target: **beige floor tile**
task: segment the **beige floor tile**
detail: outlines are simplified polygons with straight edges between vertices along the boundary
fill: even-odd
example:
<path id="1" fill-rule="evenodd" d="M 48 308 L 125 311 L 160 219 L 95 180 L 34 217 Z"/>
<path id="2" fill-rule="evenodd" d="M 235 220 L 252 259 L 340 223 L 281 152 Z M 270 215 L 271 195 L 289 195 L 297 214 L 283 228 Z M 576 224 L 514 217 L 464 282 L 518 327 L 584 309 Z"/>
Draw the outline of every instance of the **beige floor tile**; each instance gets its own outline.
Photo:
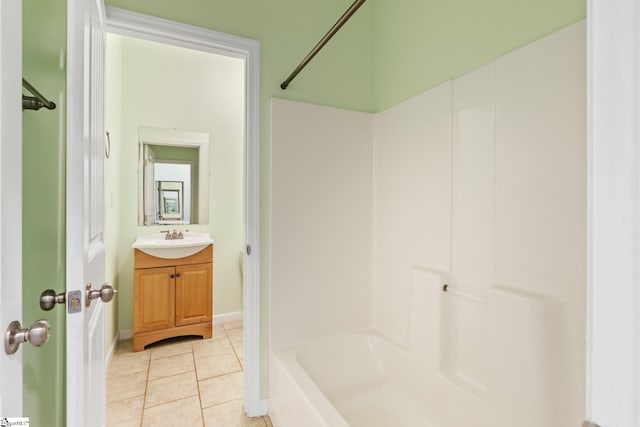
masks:
<path id="1" fill-rule="evenodd" d="M 247 417 L 244 412 L 243 405 L 241 400 L 236 400 L 219 405 L 210 407 L 203 410 L 204 421 L 206 427 L 266 427 L 266 422 L 263 417 L 251 418 Z"/>
<path id="2" fill-rule="evenodd" d="M 168 357 L 180 354 L 190 353 L 192 350 L 192 346 L 195 339 L 192 337 L 181 337 L 154 344 L 146 348 L 151 351 L 151 359 L 155 359 L 159 358 Z"/>
<path id="3" fill-rule="evenodd" d="M 166 427 L 196 427 L 203 426 L 202 416 L 198 396 L 192 397 L 145 409 L 142 422 L 142 427 L 155 427 L 159 426 Z"/>
<path id="4" fill-rule="evenodd" d="M 222 326 L 228 331 L 234 329 L 242 328 L 243 326 L 243 320 L 234 320 L 236 321 L 231 321 L 223 323 Z"/>
<path id="5" fill-rule="evenodd" d="M 214 325 L 214 338 L 205 340 L 192 337 L 182 337 L 151 345 L 143 352 L 132 353 L 132 340 L 119 341 L 108 370 L 107 398 L 108 402 L 108 427 L 172 426 L 189 427 L 203 425 L 203 406 L 206 426 L 243 427 L 273 427 L 269 417 L 247 418 L 242 409 L 243 374 L 242 370 L 243 344 L 242 320 Z"/>
<path id="6" fill-rule="evenodd" d="M 264 417 L 267 427 L 273 427 L 273 425 L 271 421 L 269 416 L 266 416 Z"/>
<path id="7" fill-rule="evenodd" d="M 110 362 L 107 371 L 109 377 L 127 376 L 133 373 L 141 372 L 145 372 L 149 369 L 150 353 L 116 353 Z"/>
<path id="8" fill-rule="evenodd" d="M 238 358 L 241 360 L 243 359 L 243 342 L 236 342 L 232 344 L 232 345 Z"/>
<path id="9" fill-rule="evenodd" d="M 222 323 L 214 323 L 213 326 L 212 334 L 214 339 L 226 336 L 226 331 Z"/>
<path id="10" fill-rule="evenodd" d="M 148 408 L 169 402 L 189 397 L 198 395 L 198 384 L 195 376 L 195 372 L 189 372 L 181 374 L 148 381 L 147 393 L 144 406 L 146 412 Z"/>
<path id="11" fill-rule="evenodd" d="M 200 358 L 195 361 L 198 380 L 201 380 L 217 376 L 234 372 L 241 371 L 242 369 L 235 354 L 232 352 L 213 356 L 214 357 Z"/>
<path id="12" fill-rule="evenodd" d="M 118 341 L 116 350 L 115 352 L 116 354 L 121 353 L 132 353 L 133 351 L 133 346 L 132 339 L 125 339 L 127 340 L 122 340 Z"/>
<path id="13" fill-rule="evenodd" d="M 227 330 L 227 335 L 232 343 L 238 343 L 243 341 L 243 328 L 237 328 L 235 329 Z"/>
<path id="14" fill-rule="evenodd" d="M 223 354 L 233 353 L 233 349 L 226 335 L 222 338 L 204 340 L 193 344 L 193 349 L 194 355 L 196 359 L 206 357 L 210 357 Z"/>
<path id="15" fill-rule="evenodd" d="M 150 364 L 149 375 L 150 380 L 174 375 L 187 372 L 194 370 L 193 353 L 186 353 L 157 359 L 152 359 Z"/>
<path id="16" fill-rule="evenodd" d="M 147 372 L 140 372 L 124 376 L 110 377 L 107 382 L 107 402 L 112 402 L 126 399 L 145 394 L 147 379 Z"/>
<path id="17" fill-rule="evenodd" d="M 228 374 L 199 381 L 199 385 L 202 407 L 204 408 L 242 398 L 243 380 L 243 374 L 241 371 L 234 373 Z"/>
<path id="18" fill-rule="evenodd" d="M 107 426 L 139 426 L 141 421 L 144 401 L 144 394 L 136 397 L 112 402 L 107 405 Z"/>
<path id="19" fill-rule="evenodd" d="M 132 419 L 128 420 L 118 420 L 111 422 L 107 422 L 107 427 L 140 427 L 141 421 L 140 419 L 134 420 L 135 419 Z"/>

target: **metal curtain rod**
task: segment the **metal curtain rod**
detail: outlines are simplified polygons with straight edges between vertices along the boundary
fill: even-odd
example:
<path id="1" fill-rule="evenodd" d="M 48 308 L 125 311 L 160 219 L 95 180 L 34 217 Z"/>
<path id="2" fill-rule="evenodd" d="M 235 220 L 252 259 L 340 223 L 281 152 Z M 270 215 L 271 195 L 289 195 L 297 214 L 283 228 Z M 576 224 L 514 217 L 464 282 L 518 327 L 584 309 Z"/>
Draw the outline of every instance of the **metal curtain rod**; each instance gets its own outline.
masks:
<path id="1" fill-rule="evenodd" d="M 52 110 L 56 108 L 56 104 L 53 102 L 48 100 L 36 89 L 25 79 L 23 77 L 22 82 L 23 87 L 35 96 L 30 96 L 22 95 L 22 108 L 32 110 L 38 110 L 43 107 Z"/>
<path id="2" fill-rule="evenodd" d="M 280 85 L 281 89 L 285 90 L 289 84 L 311 60 L 350 18 L 366 0 L 356 0 L 317 44 L 302 61 L 285 81 Z"/>

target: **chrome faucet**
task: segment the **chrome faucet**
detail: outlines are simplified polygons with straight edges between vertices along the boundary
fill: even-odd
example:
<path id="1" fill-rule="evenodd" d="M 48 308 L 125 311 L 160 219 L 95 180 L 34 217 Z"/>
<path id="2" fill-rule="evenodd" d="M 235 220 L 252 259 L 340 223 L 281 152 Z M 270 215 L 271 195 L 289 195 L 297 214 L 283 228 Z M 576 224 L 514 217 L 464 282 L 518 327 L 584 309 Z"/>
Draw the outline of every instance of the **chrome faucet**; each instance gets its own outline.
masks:
<path id="1" fill-rule="evenodd" d="M 161 233 L 166 233 L 165 240 L 169 240 L 184 239 L 184 235 L 182 231 L 174 230 L 172 232 L 168 230 L 162 230 Z"/>

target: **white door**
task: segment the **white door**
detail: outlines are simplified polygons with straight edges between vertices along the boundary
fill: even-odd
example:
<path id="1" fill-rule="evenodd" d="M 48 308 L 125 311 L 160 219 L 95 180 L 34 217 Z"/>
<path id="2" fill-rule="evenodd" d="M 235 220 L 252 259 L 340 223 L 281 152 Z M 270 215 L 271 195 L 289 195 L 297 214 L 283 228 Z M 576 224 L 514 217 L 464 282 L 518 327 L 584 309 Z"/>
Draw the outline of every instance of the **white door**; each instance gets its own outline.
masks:
<path id="1" fill-rule="evenodd" d="M 105 44 L 104 25 L 104 6 L 102 0 L 68 0 L 67 81 L 67 311 L 67 427 L 105 426 L 106 390 L 104 316 L 104 304 L 99 297 L 99 292 L 91 294 L 97 299 L 90 300 L 86 287 L 101 289 L 105 276 L 104 195 L 104 48 Z M 76 295 L 75 305 L 73 291 Z"/>
<path id="2" fill-rule="evenodd" d="M 21 277 L 21 155 L 22 113 L 20 109 L 21 85 L 21 7 L 21 0 L 1 0 L 0 5 L 0 168 L 0 329 L 3 336 L 8 325 L 15 320 L 22 321 Z M 22 351 L 18 351 L 10 356 L 6 354 L 3 345 L 0 350 L 0 417 L 22 417 Z"/>

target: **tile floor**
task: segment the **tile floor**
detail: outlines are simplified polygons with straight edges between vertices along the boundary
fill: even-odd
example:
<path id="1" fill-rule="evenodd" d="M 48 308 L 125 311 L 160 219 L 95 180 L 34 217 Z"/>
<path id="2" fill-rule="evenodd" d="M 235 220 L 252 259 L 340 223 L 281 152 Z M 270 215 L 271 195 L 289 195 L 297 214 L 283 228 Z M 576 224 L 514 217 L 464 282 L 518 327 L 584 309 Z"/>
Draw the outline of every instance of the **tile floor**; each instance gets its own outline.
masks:
<path id="1" fill-rule="evenodd" d="M 213 339 L 203 340 L 197 337 L 177 338 L 150 345 L 142 352 L 133 353 L 131 340 L 121 341 L 108 368 L 107 379 L 107 427 L 179 426 L 184 427 L 273 427 L 268 417 L 249 418 L 244 415 L 242 401 L 242 366 L 243 360 L 242 321 L 233 321 L 214 326 Z"/>

